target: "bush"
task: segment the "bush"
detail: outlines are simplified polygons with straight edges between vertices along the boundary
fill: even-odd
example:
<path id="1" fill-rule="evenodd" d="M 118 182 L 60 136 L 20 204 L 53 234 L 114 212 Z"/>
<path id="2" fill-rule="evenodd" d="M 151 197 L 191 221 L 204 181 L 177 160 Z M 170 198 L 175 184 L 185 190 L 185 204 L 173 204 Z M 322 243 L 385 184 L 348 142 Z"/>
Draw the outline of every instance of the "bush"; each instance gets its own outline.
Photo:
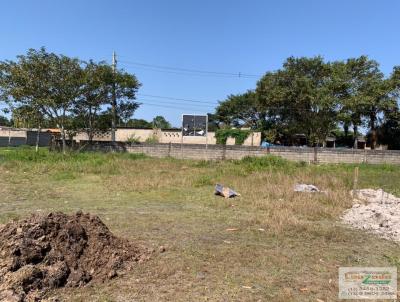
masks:
<path id="1" fill-rule="evenodd" d="M 145 142 L 149 144 L 155 144 L 159 143 L 159 140 L 157 136 L 153 135 L 149 137 L 148 137 Z"/>
<path id="2" fill-rule="evenodd" d="M 242 145 L 249 135 L 250 135 L 251 131 L 247 130 L 235 129 L 220 129 L 216 131 L 215 135 L 217 143 L 218 144 L 220 144 L 225 145 L 228 138 L 229 137 L 231 137 L 235 139 L 235 144 L 238 145 Z"/>
<path id="3" fill-rule="evenodd" d="M 133 133 L 127 140 L 127 143 L 132 145 L 133 144 L 139 144 L 140 142 L 140 137 L 136 137 Z"/>

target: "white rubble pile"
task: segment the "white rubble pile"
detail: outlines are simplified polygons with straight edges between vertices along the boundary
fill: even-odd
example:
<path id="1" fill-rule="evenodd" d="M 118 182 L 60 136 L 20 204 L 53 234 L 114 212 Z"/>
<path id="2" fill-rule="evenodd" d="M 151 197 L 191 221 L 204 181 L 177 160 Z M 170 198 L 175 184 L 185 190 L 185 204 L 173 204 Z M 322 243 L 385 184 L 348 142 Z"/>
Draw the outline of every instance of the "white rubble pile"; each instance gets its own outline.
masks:
<path id="1" fill-rule="evenodd" d="M 294 189 L 295 192 L 304 192 L 309 193 L 320 192 L 320 190 L 316 186 L 309 184 L 295 184 Z"/>
<path id="2" fill-rule="evenodd" d="M 400 241 L 400 199 L 391 194 L 385 192 L 381 189 L 377 190 L 369 189 L 363 189 L 352 192 L 355 203 L 352 208 L 345 211 L 342 217 L 343 222 L 352 226 L 358 229 L 366 230 L 379 235 L 384 238 L 393 240 Z"/>

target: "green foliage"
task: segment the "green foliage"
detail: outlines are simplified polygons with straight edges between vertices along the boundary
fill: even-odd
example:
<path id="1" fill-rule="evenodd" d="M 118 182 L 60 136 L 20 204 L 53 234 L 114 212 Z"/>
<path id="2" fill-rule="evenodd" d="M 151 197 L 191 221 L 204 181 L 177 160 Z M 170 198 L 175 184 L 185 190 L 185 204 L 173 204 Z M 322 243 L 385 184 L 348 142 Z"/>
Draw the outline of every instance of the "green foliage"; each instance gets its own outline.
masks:
<path id="1" fill-rule="evenodd" d="M 171 128 L 171 124 L 162 116 L 157 116 L 152 120 L 153 128 L 162 129 L 169 129 Z"/>
<path id="2" fill-rule="evenodd" d="M 3 116 L 0 116 L 0 126 L 11 126 L 11 122 L 8 120 L 9 119 Z"/>
<path id="3" fill-rule="evenodd" d="M 395 111 L 387 114 L 385 122 L 379 127 L 378 132 L 378 141 L 382 144 L 387 145 L 389 149 L 400 149 L 400 111 Z"/>
<path id="4" fill-rule="evenodd" d="M 231 137 L 235 139 L 235 144 L 238 145 L 242 145 L 249 135 L 250 135 L 251 131 L 247 130 L 235 129 L 218 129 L 215 134 L 217 144 L 220 144 L 225 145 L 226 143 L 228 138 Z"/>
<path id="5" fill-rule="evenodd" d="M 147 156 L 141 153 L 110 153 L 88 152 L 69 152 L 65 154 L 49 151 L 48 148 L 39 148 L 39 152 L 35 152 L 35 148 L 30 146 L 21 146 L 23 147 L 0 148 L 0 162 L 23 162 L 40 163 L 42 162 L 58 164 L 72 162 L 78 165 L 80 164 L 89 163 L 93 166 L 101 166 L 117 158 L 121 158 L 130 160 L 134 160 L 146 158 Z"/>
<path id="6" fill-rule="evenodd" d="M 127 140 L 127 143 L 132 144 L 136 144 L 140 143 L 140 137 L 136 137 L 133 133 Z"/>
<path id="7" fill-rule="evenodd" d="M 259 109 L 257 101 L 257 96 L 255 92 L 251 91 L 247 91 L 246 93 L 237 95 L 231 95 L 224 101 L 219 103 L 218 107 L 216 109 L 216 116 L 220 118 L 218 119 L 226 125 L 230 125 L 236 127 L 243 126 L 250 127 L 253 129 L 258 129 L 262 120 L 262 114 Z"/>
<path id="8" fill-rule="evenodd" d="M 157 136 L 155 135 L 153 135 L 149 137 L 145 140 L 146 143 L 151 144 L 155 144 L 159 143 L 159 140 Z"/>
<path id="9" fill-rule="evenodd" d="M 14 111 L 16 122 L 30 125 L 35 124 L 42 124 L 44 120 L 52 125 L 56 125 L 61 131 L 63 142 L 63 149 L 65 153 L 65 136 L 67 132 L 72 133 L 84 128 L 91 140 L 95 130 L 109 127 L 114 117 L 125 123 L 130 119 L 139 105 L 135 100 L 137 90 L 141 85 L 135 76 L 121 70 L 113 70 L 111 66 L 102 62 L 98 63 L 91 61 L 87 63 L 74 58 L 47 52 L 44 47 L 38 50 L 32 49 L 28 50 L 27 54 L 18 56 L 16 61 L 8 61 L 0 62 L 0 95 Z M 115 115 L 110 113 L 110 108 L 102 109 L 107 106 L 115 108 Z M 113 107 L 113 90 L 118 102 Z"/>
<path id="10" fill-rule="evenodd" d="M 126 126 L 139 129 L 152 129 L 153 127 L 152 123 L 147 121 L 143 119 L 130 119 L 126 124 Z"/>
<path id="11" fill-rule="evenodd" d="M 238 165 L 242 165 L 249 171 L 259 171 L 267 169 L 281 169 L 279 170 L 294 168 L 296 164 L 280 157 L 271 155 L 260 157 L 245 157 L 242 159 L 234 162 Z"/>
<path id="12" fill-rule="evenodd" d="M 200 187 L 214 185 L 215 183 L 210 175 L 202 175 L 200 176 L 194 180 L 193 185 L 196 187 Z"/>
<path id="13" fill-rule="evenodd" d="M 289 57 L 278 71 L 268 72 L 259 80 L 255 91 L 249 91 L 243 94 L 229 95 L 225 101 L 221 102 L 216 109 L 215 115 L 220 123 L 236 127 L 244 125 L 262 131 L 263 137 L 272 142 L 277 139 L 282 143 L 291 144 L 297 134 L 305 134 L 309 146 L 321 143 L 327 138 L 334 129 L 341 125 L 345 131 L 346 141 L 352 138 L 347 136 L 349 128 L 353 126 L 354 138 L 358 137 L 358 129 L 364 126 L 369 127 L 371 135 L 372 149 L 375 144 L 377 136 L 377 129 L 385 113 L 399 107 L 396 101 L 400 94 L 400 67 L 395 67 L 390 77 L 385 77 L 379 68 L 379 64 L 365 56 L 349 59 L 345 61 L 329 62 L 318 56 L 310 58 L 303 57 L 299 58 Z"/>

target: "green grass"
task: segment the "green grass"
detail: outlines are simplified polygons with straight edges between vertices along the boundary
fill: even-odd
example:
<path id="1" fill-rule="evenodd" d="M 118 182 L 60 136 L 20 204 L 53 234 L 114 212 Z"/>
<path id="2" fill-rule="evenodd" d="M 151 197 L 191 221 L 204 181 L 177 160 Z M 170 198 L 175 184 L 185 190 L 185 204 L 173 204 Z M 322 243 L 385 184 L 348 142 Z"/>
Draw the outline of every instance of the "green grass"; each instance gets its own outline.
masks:
<path id="1" fill-rule="evenodd" d="M 354 165 L 312 165 L 290 162 L 277 157 L 248 158 L 238 161 L 224 161 L 214 162 L 148 158 L 142 154 L 112 153 L 73 153 L 64 155 L 41 149 L 39 153 L 30 148 L 0 149 L 0 224 L 32 214 L 53 211 L 73 212 L 79 210 L 98 214 L 114 233 L 149 247 L 167 246 L 167 251 L 136 267 L 132 272 L 103 284 L 95 284 L 82 288 L 67 288 L 54 291 L 50 294 L 65 301 L 317 301 L 336 301 L 338 292 L 337 272 L 338 266 L 399 266 L 398 244 L 358 231 L 341 226 L 339 217 L 352 203 L 348 193 L 353 187 Z M 359 187 L 381 187 L 400 196 L 400 170 L 398 166 L 380 165 L 359 165 L 360 172 Z M 241 197 L 227 200 L 213 194 L 215 183 L 226 184 L 241 193 Z M 295 194 L 292 187 L 297 182 L 315 184 L 328 194 Z M 229 228 L 239 229 L 232 232 Z"/>

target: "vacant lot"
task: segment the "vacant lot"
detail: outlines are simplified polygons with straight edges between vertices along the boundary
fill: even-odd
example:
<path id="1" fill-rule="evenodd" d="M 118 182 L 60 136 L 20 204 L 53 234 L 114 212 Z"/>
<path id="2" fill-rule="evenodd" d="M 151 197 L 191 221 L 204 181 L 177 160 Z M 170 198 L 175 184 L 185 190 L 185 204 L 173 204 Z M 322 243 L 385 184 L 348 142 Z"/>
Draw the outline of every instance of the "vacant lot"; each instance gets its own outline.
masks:
<path id="1" fill-rule="evenodd" d="M 87 287 L 75 289 L 68 288 L 52 292 L 51 296 L 67 301 L 319 301 L 336 301 L 338 292 L 337 273 L 339 266 L 383 266 L 400 265 L 398 244 L 342 226 L 339 221 L 340 214 L 352 204 L 348 191 L 352 188 L 354 166 L 346 165 L 310 166 L 292 163 L 273 157 L 237 161 L 211 162 L 148 158 L 141 155 L 84 153 L 64 156 L 42 150 L 37 154 L 31 149 L 0 149 L 0 223 L 26 216 L 33 212 L 63 211 L 70 212 L 81 210 L 99 215 L 115 234 L 154 248 L 165 246 L 167 252 L 154 256 L 150 261 L 138 264 L 134 271 L 104 284 L 93 284 Z M 359 187 L 382 188 L 397 195 L 400 194 L 400 168 L 393 166 L 360 166 Z M 214 183 L 222 183 L 236 189 L 243 196 L 227 200 L 213 195 Z M 298 182 L 314 184 L 326 191 L 326 194 L 293 193 L 293 185 Z"/>

